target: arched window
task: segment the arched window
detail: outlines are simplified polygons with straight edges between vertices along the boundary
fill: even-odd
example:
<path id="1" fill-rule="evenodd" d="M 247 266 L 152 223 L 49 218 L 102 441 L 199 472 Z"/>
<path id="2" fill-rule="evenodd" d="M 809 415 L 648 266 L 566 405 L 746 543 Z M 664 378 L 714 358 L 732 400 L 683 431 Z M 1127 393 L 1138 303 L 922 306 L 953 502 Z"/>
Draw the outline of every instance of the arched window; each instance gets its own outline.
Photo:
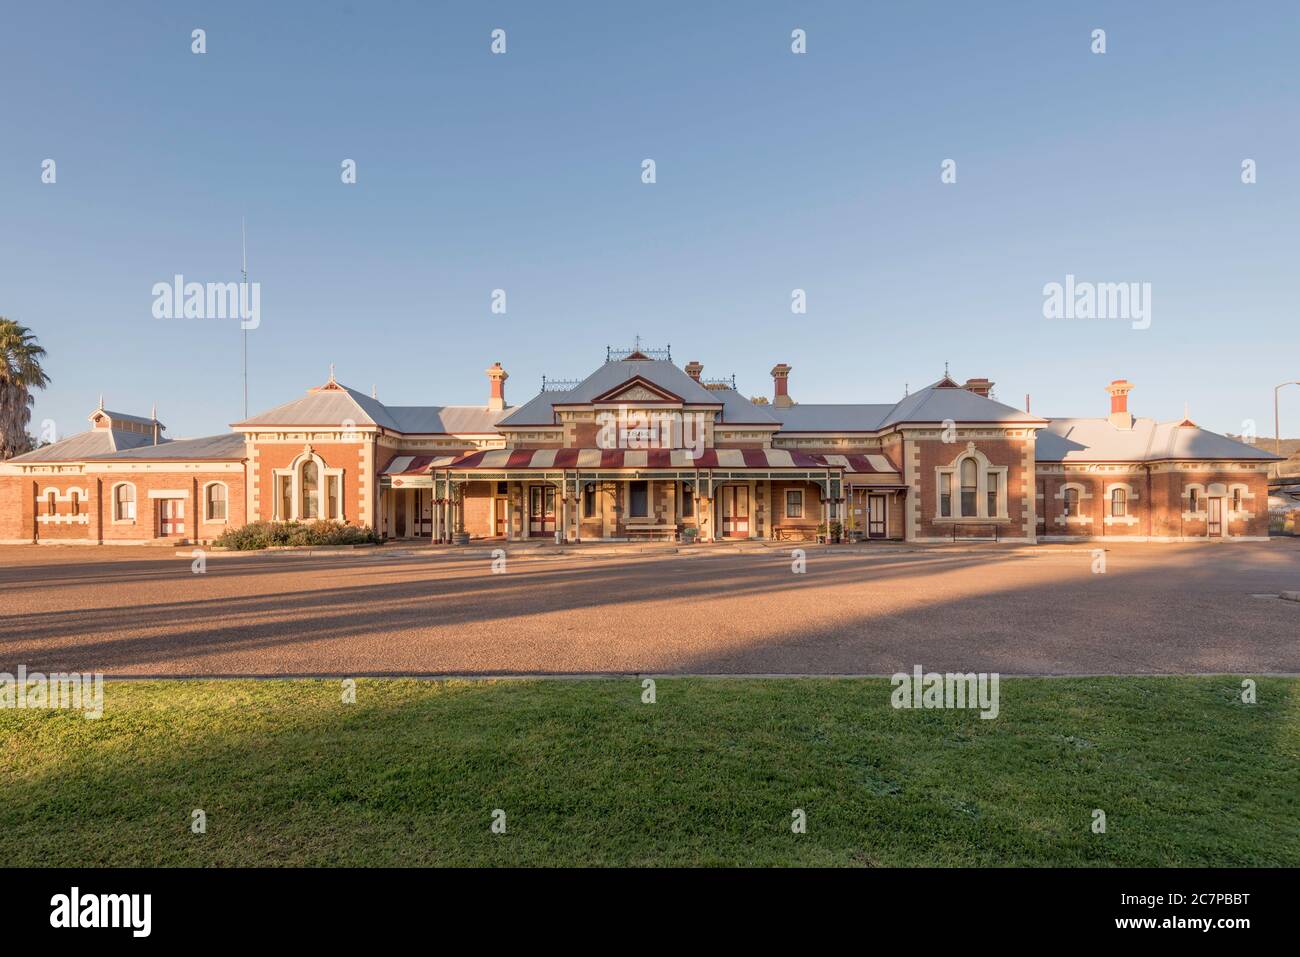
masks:
<path id="1" fill-rule="evenodd" d="M 80 498 L 80 493 L 75 490 L 70 493 L 70 513 L 75 516 L 79 514 Z"/>
<path id="2" fill-rule="evenodd" d="M 227 520 L 227 487 L 221 483 L 214 483 L 207 486 L 205 498 L 205 520 L 211 522 L 223 522 Z"/>
<path id="3" fill-rule="evenodd" d="M 47 514 L 52 515 L 56 514 L 57 510 L 57 493 L 53 490 L 46 492 Z"/>
<path id="4" fill-rule="evenodd" d="M 961 515 L 967 517 L 973 517 L 977 515 L 978 466 L 974 458 L 967 458 L 962 461 L 961 468 Z"/>
<path id="5" fill-rule="evenodd" d="M 1190 511 L 1194 513 L 1200 511 L 1200 490 L 1196 488 L 1192 488 L 1190 491 L 1189 498 Z"/>
<path id="6" fill-rule="evenodd" d="M 1067 487 L 1064 492 L 1064 512 L 1067 517 L 1076 516 L 1079 512 L 1079 489 L 1072 487 Z"/>
<path id="7" fill-rule="evenodd" d="M 135 490 L 132 484 L 120 484 L 114 488 L 114 521 L 127 521 L 134 520 L 136 516 L 135 505 Z"/>
<path id="8" fill-rule="evenodd" d="M 1126 489 L 1120 488 L 1114 488 L 1111 493 L 1111 513 L 1112 517 L 1123 517 L 1127 515 L 1127 510 L 1128 494 Z"/>
<path id="9" fill-rule="evenodd" d="M 319 468 L 313 460 L 307 460 L 302 465 L 300 475 L 300 508 L 299 517 L 306 520 L 314 520 L 320 518 L 320 503 Z"/>
<path id="10" fill-rule="evenodd" d="M 1242 511 L 1242 490 L 1239 486 L 1232 489 L 1232 500 L 1231 511 L 1238 512 Z"/>

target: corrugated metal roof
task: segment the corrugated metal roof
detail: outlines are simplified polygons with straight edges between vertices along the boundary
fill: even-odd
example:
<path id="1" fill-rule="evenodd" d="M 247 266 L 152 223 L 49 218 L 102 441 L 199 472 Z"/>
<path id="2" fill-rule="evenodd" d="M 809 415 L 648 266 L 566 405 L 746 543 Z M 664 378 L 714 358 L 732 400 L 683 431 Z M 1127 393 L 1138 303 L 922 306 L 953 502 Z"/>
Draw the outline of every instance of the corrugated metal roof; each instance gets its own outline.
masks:
<path id="1" fill-rule="evenodd" d="M 10 459 L 6 463 L 20 463 L 78 461 L 111 454 L 117 451 L 136 448 L 153 442 L 152 436 L 115 429 L 94 429 L 79 433 L 49 445 Z"/>
<path id="2" fill-rule="evenodd" d="M 336 382 L 331 386 L 314 389 L 302 397 L 236 423 L 234 427 L 274 425 L 319 425 L 340 426 L 347 422 L 360 426 L 377 426 L 396 432 L 418 434 L 484 433 L 493 431 L 497 422 L 510 414 L 511 410 L 495 411 L 483 406 L 386 406 L 378 400 Z"/>
<path id="3" fill-rule="evenodd" d="M 753 406 L 738 393 L 729 399 L 724 393 L 736 390 L 708 390 L 668 360 L 619 360 L 604 363 L 572 390 L 542 392 L 500 421 L 501 426 L 549 425 L 554 423 L 553 406 L 557 404 L 586 404 L 638 375 L 682 399 L 683 403 L 694 405 L 722 405 L 725 411 L 729 401 L 739 415 L 742 410 L 735 399 Z M 752 423 L 766 421 L 762 416 L 752 417 L 755 413 L 744 411 L 746 417 L 738 420 Z"/>
<path id="4" fill-rule="evenodd" d="M 483 406 L 388 406 L 387 410 L 401 432 L 411 434 L 445 434 L 494 433 L 496 424 L 512 412 L 512 408 L 496 411 Z"/>
<path id="5" fill-rule="evenodd" d="M 1172 459 L 1231 459 L 1267 461 L 1279 458 L 1259 447 L 1245 444 L 1197 426 L 1171 422 L 1159 423 L 1149 418 L 1134 418 L 1132 429 L 1117 429 L 1107 418 L 1054 418 L 1037 434 L 1036 457 L 1038 461 L 1074 462 L 1104 461 L 1109 462 L 1138 461 L 1156 461 Z"/>
<path id="6" fill-rule="evenodd" d="M 840 432 L 873 431 L 879 429 L 886 415 L 895 407 L 891 404 L 799 404 L 782 408 L 773 406 L 772 413 L 781 423 L 783 432 Z"/>
<path id="7" fill-rule="evenodd" d="M 398 431 L 395 423 L 382 403 L 351 388 L 336 383 L 312 390 L 302 397 L 251 417 L 234 425 L 323 425 L 340 426 L 347 422 L 357 425 L 374 425 Z"/>
<path id="8" fill-rule="evenodd" d="M 107 460 L 241 460 L 245 457 L 245 439 L 240 433 L 224 433 L 212 436 L 172 440 L 155 445 L 151 444 L 98 457 Z"/>
<path id="9" fill-rule="evenodd" d="M 957 386 L 940 384 L 952 380 L 941 380 L 915 392 L 901 400 L 881 422 L 881 427 L 909 422 L 942 422 L 950 419 L 956 422 L 1012 422 L 1045 423 L 1046 420 Z"/>

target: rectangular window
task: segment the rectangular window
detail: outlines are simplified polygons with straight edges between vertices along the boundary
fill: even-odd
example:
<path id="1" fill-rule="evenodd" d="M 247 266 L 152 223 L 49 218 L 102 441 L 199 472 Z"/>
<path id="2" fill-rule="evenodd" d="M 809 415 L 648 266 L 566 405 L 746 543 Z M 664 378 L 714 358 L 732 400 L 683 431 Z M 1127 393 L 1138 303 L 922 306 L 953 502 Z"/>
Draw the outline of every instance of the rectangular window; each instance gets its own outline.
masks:
<path id="1" fill-rule="evenodd" d="M 286 521 L 290 519 L 292 514 L 292 477 L 287 475 L 277 476 L 279 487 L 277 499 L 278 503 L 278 519 Z"/>
<path id="2" fill-rule="evenodd" d="M 690 518 L 694 516 L 694 487 L 689 483 L 683 483 L 682 487 L 681 508 L 681 513 L 683 518 Z"/>
<path id="3" fill-rule="evenodd" d="M 508 494 L 508 482 L 504 481 L 498 481 L 496 484 L 496 494 L 499 496 L 504 496 Z"/>
<path id="4" fill-rule="evenodd" d="M 803 490 L 786 490 L 786 506 L 785 513 L 787 518 L 803 518 Z"/>
<path id="5" fill-rule="evenodd" d="M 939 477 L 940 479 L 940 517 L 951 517 L 951 487 L 952 477 L 951 473 L 941 473 Z"/>
<path id="6" fill-rule="evenodd" d="M 629 517 L 646 517 L 648 513 L 648 489 L 646 481 L 634 481 L 629 484 Z"/>
<path id="7" fill-rule="evenodd" d="M 227 501 L 225 485 L 216 484 L 208 486 L 207 492 L 207 521 L 225 521 L 227 517 L 226 511 Z"/>
<path id="8" fill-rule="evenodd" d="M 1232 490 L 1232 503 L 1231 507 L 1233 511 L 1238 512 L 1242 511 L 1242 492 L 1240 488 L 1237 488 Z"/>
<path id="9" fill-rule="evenodd" d="M 596 511 L 596 489 L 594 483 L 587 483 L 583 485 L 582 500 L 582 512 L 583 518 L 589 519 L 595 517 Z"/>
<path id="10" fill-rule="evenodd" d="M 1127 491 L 1122 489 L 1117 488 L 1112 490 L 1111 497 L 1111 511 L 1112 517 L 1124 517 L 1127 513 Z"/>
<path id="11" fill-rule="evenodd" d="M 328 518 L 335 519 L 341 519 L 342 515 L 340 507 L 340 494 L 339 489 L 340 477 L 336 475 L 330 475 L 326 477 Z"/>
<path id="12" fill-rule="evenodd" d="M 998 517 L 999 513 L 998 501 L 999 499 L 999 490 L 998 486 L 999 480 L 998 473 L 987 473 L 987 480 L 988 485 L 987 496 L 987 511 L 986 516 L 991 518 Z"/>

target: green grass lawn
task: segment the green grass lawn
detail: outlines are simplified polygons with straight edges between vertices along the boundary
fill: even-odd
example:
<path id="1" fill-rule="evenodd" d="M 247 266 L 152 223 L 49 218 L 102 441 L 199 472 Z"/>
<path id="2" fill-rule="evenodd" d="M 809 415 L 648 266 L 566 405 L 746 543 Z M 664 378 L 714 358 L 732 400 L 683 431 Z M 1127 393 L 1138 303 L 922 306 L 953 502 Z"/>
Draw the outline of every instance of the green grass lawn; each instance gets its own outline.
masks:
<path id="1" fill-rule="evenodd" d="M 359 680 L 356 704 L 342 705 L 337 680 L 108 683 L 102 720 L 67 712 L 0 711 L 0 829 L 9 866 L 52 865 L 1151 865 L 1300 865 L 1300 680 L 1261 679 L 1257 705 L 1242 704 L 1239 678 L 1003 679 L 1000 718 L 982 721 L 976 711 L 894 711 L 884 679 L 660 679 L 655 704 L 643 704 L 637 680 L 461 682 Z M 206 811 L 207 833 L 190 831 L 192 810 Z M 791 833 L 794 808 L 807 813 L 807 833 Z M 1090 830 L 1095 807 L 1107 813 L 1107 833 Z M 506 833 L 491 833 L 492 811 L 506 811 Z"/>

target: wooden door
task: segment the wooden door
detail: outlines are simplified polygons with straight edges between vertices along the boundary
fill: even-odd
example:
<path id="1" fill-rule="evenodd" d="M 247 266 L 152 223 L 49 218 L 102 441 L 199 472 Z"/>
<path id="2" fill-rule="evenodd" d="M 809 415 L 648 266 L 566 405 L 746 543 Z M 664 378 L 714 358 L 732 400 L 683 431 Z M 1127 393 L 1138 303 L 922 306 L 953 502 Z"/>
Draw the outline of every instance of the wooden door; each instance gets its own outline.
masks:
<path id="1" fill-rule="evenodd" d="M 722 524 L 722 537 L 735 538 L 747 538 L 749 534 L 749 490 L 747 486 L 724 486 L 721 490 Z"/>
<path id="2" fill-rule="evenodd" d="M 160 522 L 160 534 L 165 537 L 185 535 L 184 513 L 186 500 L 179 498 L 158 499 Z"/>
<path id="3" fill-rule="evenodd" d="M 530 536 L 551 534 L 555 533 L 555 494 L 557 489 L 552 485 L 530 487 L 529 528 Z"/>
<path id="4" fill-rule="evenodd" d="M 1212 497 L 1207 500 L 1207 534 L 1211 537 L 1221 537 L 1223 533 L 1222 512 L 1222 505 L 1223 499 L 1219 497 Z"/>
<path id="5" fill-rule="evenodd" d="M 868 510 L 868 538 L 881 539 L 886 537 L 887 532 L 886 513 L 887 501 L 885 495 L 870 495 Z"/>

